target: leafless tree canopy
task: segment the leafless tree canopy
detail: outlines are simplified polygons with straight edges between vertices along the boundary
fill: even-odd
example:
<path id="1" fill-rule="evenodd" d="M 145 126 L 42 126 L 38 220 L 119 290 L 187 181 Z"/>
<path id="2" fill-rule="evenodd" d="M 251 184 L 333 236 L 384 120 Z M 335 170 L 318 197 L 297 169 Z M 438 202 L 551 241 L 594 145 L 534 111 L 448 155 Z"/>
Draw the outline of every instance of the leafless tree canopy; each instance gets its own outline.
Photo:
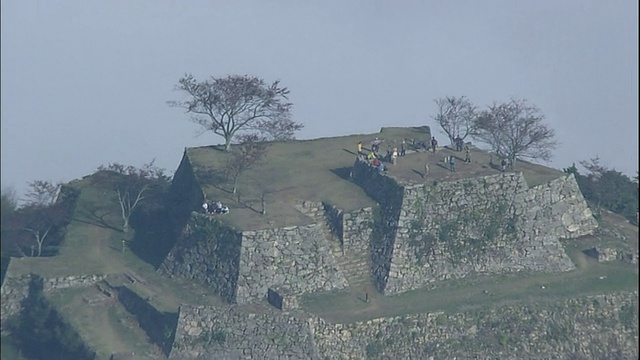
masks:
<path id="1" fill-rule="evenodd" d="M 498 156 L 509 158 L 514 165 L 517 158 L 539 159 L 547 161 L 551 159 L 558 142 L 554 141 L 555 133 L 549 126 L 543 123 L 545 117 L 536 106 L 528 104 L 526 100 L 512 99 L 508 102 L 501 104 L 495 103 L 486 110 L 481 112 L 474 122 L 472 135 L 476 139 L 489 145 Z"/>
<path id="2" fill-rule="evenodd" d="M 202 126 L 203 131 L 211 131 L 225 139 L 225 148 L 228 152 L 234 136 L 241 132 L 256 132 L 269 139 L 280 140 L 291 139 L 296 132 L 304 126 L 291 120 L 290 115 L 292 104 L 288 102 L 289 89 L 280 86 L 279 80 L 267 85 L 263 79 L 245 75 L 232 75 L 222 78 L 211 77 L 207 80 L 199 82 L 191 75 L 185 75 L 175 88 L 189 95 L 187 101 L 171 101 L 167 103 L 171 106 L 184 108 L 189 113 L 193 114 L 192 121 Z"/>
<path id="3" fill-rule="evenodd" d="M 58 230 L 58 227 L 65 222 L 68 215 L 62 203 L 57 202 L 61 187 L 61 183 L 53 183 L 49 181 L 36 180 L 28 183 L 29 189 L 26 195 L 25 205 L 17 210 L 16 215 L 11 217 L 9 227 L 29 235 L 30 240 L 24 241 L 17 239 L 16 246 L 16 250 L 24 255 L 17 243 L 32 243 L 32 252 L 31 256 L 41 256 L 44 243 L 49 239 L 52 232 Z"/>
<path id="4" fill-rule="evenodd" d="M 114 172 L 122 176 L 116 179 L 107 178 L 108 185 L 112 186 L 116 191 L 121 211 L 121 215 L 123 222 L 123 232 L 128 232 L 130 219 L 134 212 L 146 198 L 149 191 L 156 185 L 169 182 L 169 177 L 166 176 L 163 169 L 154 166 L 154 160 L 140 168 L 115 163 L 111 163 L 107 166 L 102 166 L 98 167 L 98 171 L 105 171 Z"/>
<path id="5" fill-rule="evenodd" d="M 29 189 L 26 195 L 26 204 L 29 206 L 49 206 L 55 203 L 57 199 L 61 187 L 61 183 L 53 183 L 49 181 L 36 180 L 28 183 Z"/>
<path id="6" fill-rule="evenodd" d="M 458 135 L 464 140 L 467 136 L 471 134 L 476 114 L 476 107 L 464 96 L 458 97 L 452 97 L 448 96 L 442 99 L 438 99 L 434 100 L 438 107 L 438 112 L 436 116 L 432 117 L 447 135 L 452 145 L 454 145 L 454 138 Z"/>

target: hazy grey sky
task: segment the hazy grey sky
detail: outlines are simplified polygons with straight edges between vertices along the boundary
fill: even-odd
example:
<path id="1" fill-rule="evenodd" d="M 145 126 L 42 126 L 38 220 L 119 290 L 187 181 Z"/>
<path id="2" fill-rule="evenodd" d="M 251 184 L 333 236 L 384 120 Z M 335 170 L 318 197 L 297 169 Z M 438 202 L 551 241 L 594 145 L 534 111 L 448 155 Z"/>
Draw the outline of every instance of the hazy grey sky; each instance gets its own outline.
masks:
<path id="1" fill-rule="evenodd" d="M 543 111 L 562 144 L 550 165 L 559 168 L 599 155 L 604 164 L 634 176 L 638 165 L 638 4 L 635 0 L 457 1 L 68 1 L 2 1 L 1 56 L 1 178 L 3 187 L 12 185 L 22 192 L 26 182 L 35 179 L 67 181 L 92 173 L 102 163 L 117 162 L 139 166 L 156 157 L 156 164 L 173 172 L 179 163 L 184 148 L 221 142 L 211 132 L 195 138 L 197 129 L 179 109 L 169 108 L 165 102 L 180 95 L 172 90 L 180 76 L 190 72 L 200 80 L 212 75 L 245 74 L 258 75 L 268 81 L 280 79 L 291 91 L 294 119 L 307 125 L 298 138 L 377 132 L 383 126 L 431 125 L 437 131 L 430 117 L 436 112 L 433 100 L 447 95 L 466 96 L 481 107 L 513 97 L 528 99 Z"/>

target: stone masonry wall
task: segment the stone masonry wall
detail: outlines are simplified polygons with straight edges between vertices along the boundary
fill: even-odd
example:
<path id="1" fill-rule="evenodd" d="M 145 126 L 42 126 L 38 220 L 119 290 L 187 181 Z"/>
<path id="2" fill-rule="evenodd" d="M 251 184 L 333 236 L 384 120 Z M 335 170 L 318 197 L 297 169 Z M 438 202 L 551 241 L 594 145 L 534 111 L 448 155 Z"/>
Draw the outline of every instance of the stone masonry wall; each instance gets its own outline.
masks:
<path id="1" fill-rule="evenodd" d="M 329 204 L 322 204 L 324 211 L 324 215 L 326 222 L 329 226 L 332 233 L 337 238 L 340 243 L 340 247 L 344 248 L 344 215 L 343 210 Z"/>
<path id="2" fill-rule="evenodd" d="M 435 186 L 425 185 L 406 187 L 395 250 L 385 294 L 392 294 L 423 287 L 433 281 L 464 277 L 473 273 L 494 273 L 518 271 L 541 271 L 554 272 L 571 270 L 575 267 L 564 251 L 558 239 L 591 233 L 597 226 L 572 176 L 563 177 L 547 184 L 529 189 L 521 173 L 515 173 L 466 179 L 440 183 Z"/>
<path id="3" fill-rule="evenodd" d="M 255 231 L 246 231 L 242 233 L 242 248 L 240 258 L 240 268 L 236 301 L 240 303 L 259 301 L 266 297 L 269 287 L 284 286 L 294 293 L 305 293 L 326 290 L 341 289 L 347 287 L 347 282 L 343 275 L 338 269 L 326 238 L 319 223 L 303 226 L 297 226 Z"/>
<path id="4" fill-rule="evenodd" d="M 350 324 L 328 324 L 320 319 L 311 319 L 315 342 L 319 354 L 325 358 L 340 359 L 574 359 L 636 359 L 638 355 L 638 293 L 634 292 L 592 296 L 565 300 L 552 303 L 507 305 L 488 310 L 449 314 L 440 312 L 384 318 Z"/>
<path id="5" fill-rule="evenodd" d="M 196 359 L 209 358 L 234 359 L 452 359 L 638 359 L 638 291 L 603 295 L 587 296 L 556 301 L 509 304 L 489 309 L 448 314 L 441 312 L 406 315 L 346 324 L 331 324 L 313 315 L 299 311 L 283 311 L 262 307 L 243 308 L 238 305 L 220 308 L 181 306 L 174 344 L 170 355 L 170 359 Z"/>
<path id="6" fill-rule="evenodd" d="M 164 275 L 181 277 L 194 280 L 209 287 L 223 298 L 231 302 L 235 301 L 240 261 L 242 238 L 241 234 L 236 232 L 225 226 L 218 221 L 205 215 L 194 212 L 174 247 L 169 253 L 157 271 Z"/>
<path id="7" fill-rule="evenodd" d="M 516 201 L 522 204 L 526 213 L 526 217 L 536 222 L 533 227 L 547 228 L 551 236 L 562 239 L 571 238 L 592 234 L 598 225 L 581 192 L 573 174 L 570 174 L 531 188 L 526 192 L 519 195 Z"/>
<path id="8" fill-rule="evenodd" d="M 398 227 L 398 220 L 402 207 L 404 188 L 391 178 L 385 175 L 378 174 L 377 170 L 370 166 L 364 161 L 356 160 L 352 170 L 354 182 L 361 186 L 369 196 L 379 203 L 378 214 L 372 217 L 374 224 L 371 236 L 371 264 L 374 284 L 382 293 L 385 289 L 390 269 Z"/>
<path id="9" fill-rule="evenodd" d="M 343 240 L 343 250 L 345 254 L 355 254 L 370 253 L 370 247 L 371 235 L 373 228 L 373 209 L 369 207 L 343 214 L 343 225 L 342 223 L 343 232 L 342 236 Z"/>
<path id="10" fill-rule="evenodd" d="M 344 276 L 338 269 L 320 224 L 251 231 L 237 233 L 202 214 L 193 213 L 192 219 L 186 227 L 184 233 L 158 270 L 162 274 L 192 279 L 210 287 L 221 296 L 231 302 L 244 303 L 261 301 L 266 298 L 269 287 L 277 287 L 284 286 L 294 293 L 303 293 L 324 290 L 342 289 L 348 285 Z"/>
<path id="11" fill-rule="evenodd" d="M 423 287 L 433 281 L 465 277 L 474 273 L 495 273 L 513 271 L 566 271 L 574 267 L 558 240 L 592 233 L 597 226 L 572 175 L 564 176 L 545 184 L 529 188 L 520 172 L 416 185 L 402 185 L 386 174 L 380 174 L 365 162 L 356 161 L 353 170 L 354 180 L 373 198 L 380 203 L 380 213 L 372 239 L 372 256 L 374 280 L 379 289 L 386 294 L 394 294 Z"/>
<path id="12" fill-rule="evenodd" d="M 297 313 L 290 313 L 268 308 L 258 308 L 251 312 L 243 311 L 241 307 L 232 306 L 220 308 L 181 306 L 179 312 L 178 326 L 176 330 L 175 341 L 168 359 L 316 359 L 320 359 L 313 344 L 313 337 L 306 317 Z"/>
<path id="13" fill-rule="evenodd" d="M 15 276 L 10 276 L 10 267 L 5 280 L 0 289 L 1 322 L 11 316 L 19 313 L 21 309 L 21 303 L 28 295 L 31 275 Z M 43 278 L 43 292 L 49 292 L 60 289 L 84 287 L 91 286 L 104 279 L 106 275 L 81 275 L 75 276 L 49 278 Z"/>

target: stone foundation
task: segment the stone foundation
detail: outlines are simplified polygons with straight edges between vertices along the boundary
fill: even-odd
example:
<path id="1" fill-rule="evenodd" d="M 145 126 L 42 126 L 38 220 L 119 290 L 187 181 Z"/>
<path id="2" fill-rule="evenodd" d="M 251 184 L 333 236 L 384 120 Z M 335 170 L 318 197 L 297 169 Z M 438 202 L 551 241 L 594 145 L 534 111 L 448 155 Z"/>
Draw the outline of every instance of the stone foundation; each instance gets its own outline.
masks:
<path id="1" fill-rule="evenodd" d="M 280 310 L 287 310 L 298 309 L 299 305 L 298 296 L 286 288 L 268 288 L 268 302 L 275 307 Z"/>

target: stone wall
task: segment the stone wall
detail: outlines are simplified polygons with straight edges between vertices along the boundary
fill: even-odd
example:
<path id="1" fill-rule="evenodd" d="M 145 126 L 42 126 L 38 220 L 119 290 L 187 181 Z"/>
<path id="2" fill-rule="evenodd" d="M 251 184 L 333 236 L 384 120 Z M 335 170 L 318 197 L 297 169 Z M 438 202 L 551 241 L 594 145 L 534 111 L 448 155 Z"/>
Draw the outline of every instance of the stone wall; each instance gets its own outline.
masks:
<path id="1" fill-rule="evenodd" d="M 385 293 L 392 294 L 422 287 L 431 282 L 463 277 L 473 273 L 494 273 L 525 270 L 542 271 L 562 271 L 572 269 L 573 265 L 556 238 L 537 226 L 537 219 L 525 215 L 526 208 L 518 202 L 516 195 L 527 192 L 527 186 L 521 174 L 501 174 L 496 176 L 466 179 L 429 185 L 406 186 L 401 215 L 398 220 L 399 228 Z"/>
<path id="2" fill-rule="evenodd" d="M 243 303 L 261 301 L 266 298 L 269 287 L 282 286 L 289 288 L 293 293 L 303 293 L 324 290 L 342 289 L 348 285 L 344 275 L 338 271 L 335 260 L 330 251 L 328 242 L 319 224 L 262 230 L 238 232 L 233 231 L 217 221 L 200 214 L 193 213 L 183 235 L 158 270 L 162 274 L 179 276 L 197 281 L 210 287 L 221 296 L 231 302 Z"/>
<path id="3" fill-rule="evenodd" d="M 376 201 L 379 205 L 377 212 L 372 218 L 374 223 L 370 243 L 372 275 L 374 283 L 379 290 L 383 293 L 388 278 L 393 255 L 398 227 L 398 219 L 400 215 L 404 193 L 404 187 L 400 186 L 395 180 L 388 176 L 379 174 L 375 169 L 364 161 L 356 160 L 352 170 L 353 180 L 364 189 L 366 193 Z"/>
<path id="4" fill-rule="evenodd" d="M 336 207 L 330 204 L 326 204 L 322 203 L 324 211 L 325 222 L 327 223 L 333 235 L 338 239 L 340 245 L 344 250 L 344 215 L 343 210 Z"/>
<path id="5" fill-rule="evenodd" d="M 254 307 L 252 312 L 244 311 L 240 306 L 232 306 L 219 308 L 180 306 L 179 317 L 174 344 L 169 359 L 307 359 L 319 359 L 313 344 L 313 338 L 307 318 L 299 313 L 288 313 L 269 308 Z"/>
<path id="6" fill-rule="evenodd" d="M 29 284 L 31 279 L 31 275 L 15 276 L 11 276 L 9 268 L 5 280 L 0 289 L 1 322 L 11 316 L 19 313 L 21 309 L 21 302 L 28 296 L 29 290 Z M 49 292 L 60 289 L 84 287 L 91 286 L 104 279 L 106 275 L 81 275 L 75 276 L 49 278 L 43 278 L 43 292 Z"/>
<path id="7" fill-rule="evenodd" d="M 241 303 L 259 301 L 265 299 L 269 287 L 278 286 L 284 286 L 294 293 L 305 293 L 326 290 L 341 289 L 347 287 L 347 282 L 342 273 L 338 270 L 335 259 L 330 250 L 330 246 L 320 224 L 305 225 L 255 231 L 246 231 L 242 233 L 242 245 L 236 302 Z"/>
<path id="8" fill-rule="evenodd" d="M 374 213 L 372 208 L 369 207 L 349 212 L 343 214 L 343 221 L 342 225 L 343 231 L 342 235 L 343 247 L 344 254 L 355 254 L 370 253 L 370 246 L 371 236 L 373 229 Z"/>
<path id="9" fill-rule="evenodd" d="M 219 358 L 230 359 L 270 359 L 293 358 L 320 359 L 471 359 L 638 359 L 638 292 L 583 297 L 557 301 L 504 305 L 490 309 L 448 314 L 441 312 L 409 315 L 377 319 L 349 324 L 330 324 L 315 316 L 299 311 L 284 312 L 260 307 L 245 308 L 234 306 L 220 308 L 181 306 L 174 345 L 170 355 L 172 359 Z"/>
<path id="10" fill-rule="evenodd" d="M 574 266 L 564 251 L 558 239 L 576 237 L 592 233 L 597 224 L 586 204 L 572 175 L 561 177 L 546 184 L 529 188 L 520 172 L 442 182 L 435 182 L 417 185 L 402 185 L 388 175 L 382 175 L 364 162 L 356 161 L 353 171 L 354 179 L 373 198 L 380 203 L 380 214 L 372 241 L 374 282 L 386 294 L 394 294 L 423 287 L 431 282 L 464 277 L 473 273 L 494 273 L 518 271 L 544 271 L 553 272 L 571 270 Z"/>
<path id="11" fill-rule="evenodd" d="M 314 340 L 320 354 L 331 359 L 455 359 L 551 359 L 636 359 L 638 355 L 638 303 L 637 292 L 632 292 L 570 299 L 553 303 L 508 305 L 489 310 L 450 314 L 440 313 L 409 315 L 344 325 L 330 325 L 317 318 L 313 323 Z"/>
<path id="12" fill-rule="evenodd" d="M 560 239 L 573 238 L 593 233 L 599 225 L 593 216 L 572 173 L 551 181 L 531 188 L 527 191 L 520 194 L 516 199 L 528 218 L 536 222 L 532 227 L 543 228 L 552 236 Z"/>
<path id="13" fill-rule="evenodd" d="M 242 235 L 227 227 L 216 219 L 212 219 L 206 215 L 193 212 L 175 246 L 169 253 L 157 271 L 161 274 L 171 276 L 177 276 L 193 280 L 209 287 L 223 298 L 231 302 L 235 302 L 240 264 L 240 257 L 242 241 Z"/>
<path id="14" fill-rule="evenodd" d="M 271 305 L 280 310 L 293 310 L 299 308 L 299 299 L 298 295 L 292 292 L 288 288 L 282 287 L 278 287 L 274 288 L 268 288 L 268 301 Z"/>

